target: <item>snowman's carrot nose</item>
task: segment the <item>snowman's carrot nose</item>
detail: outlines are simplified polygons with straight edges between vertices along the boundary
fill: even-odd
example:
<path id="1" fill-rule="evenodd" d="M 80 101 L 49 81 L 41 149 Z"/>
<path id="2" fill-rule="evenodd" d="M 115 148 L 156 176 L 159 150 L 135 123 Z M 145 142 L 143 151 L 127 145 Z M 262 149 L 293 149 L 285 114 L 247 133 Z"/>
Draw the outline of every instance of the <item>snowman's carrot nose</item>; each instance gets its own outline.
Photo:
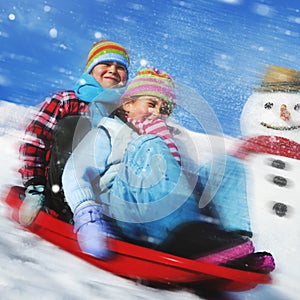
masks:
<path id="1" fill-rule="evenodd" d="M 290 113 L 287 108 L 286 104 L 282 104 L 280 108 L 280 118 L 285 121 L 291 120 L 290 119 Z"/>

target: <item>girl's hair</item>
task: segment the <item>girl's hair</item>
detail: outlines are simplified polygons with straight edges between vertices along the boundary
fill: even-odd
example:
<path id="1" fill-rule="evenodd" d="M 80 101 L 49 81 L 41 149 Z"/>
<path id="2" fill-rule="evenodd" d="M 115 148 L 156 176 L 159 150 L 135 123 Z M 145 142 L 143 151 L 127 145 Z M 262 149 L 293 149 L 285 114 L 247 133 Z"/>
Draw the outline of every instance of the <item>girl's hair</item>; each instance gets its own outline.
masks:
<path id="1" fill-rule="evenodd" d="M 121 120 L 126 123 L 127 121 L 127 116 L 126 116 L 127 114 L 125 110 L 124 110 L 122 105 L 120 106 L 113 111 L 109 116 L 109 117 L 114 118 L 115 116 L 117 117 Z"/>
<path id="2" fill-rule="evenodd" d="M 112 112 L 112 113 L 108 116 L 112 118 L 117 117 L 122 121 L 128 126 L 135 131 L 138 132 L 137 128 L 131 123 L 127 121 L 127 112 L 124 110 L 122 105 L 121 105 Z"/>

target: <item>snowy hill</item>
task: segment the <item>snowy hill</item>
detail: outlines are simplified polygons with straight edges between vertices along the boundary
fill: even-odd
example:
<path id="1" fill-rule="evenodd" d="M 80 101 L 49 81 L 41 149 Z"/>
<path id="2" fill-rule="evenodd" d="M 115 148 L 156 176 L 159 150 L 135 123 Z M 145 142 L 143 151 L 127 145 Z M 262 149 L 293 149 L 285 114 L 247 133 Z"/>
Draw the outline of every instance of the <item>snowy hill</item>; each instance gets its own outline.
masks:
<path id="1" fill-rule="evenodd" d="M 38 298 L 48 300 L 73 299 L 122 299 L 126 300 L 137 299 L 155 299 L 159 300 L 194 299 L 261 299 L 284 300 L 289 299 L 282 287 L 278 288 L 275 281 L 272 286 L 260 286 L 250 291 L 235 293 L 228 293 L 216 296 L 198 296 L 191 291 L 154 289 L 129 280 L 124 279 L 94 267 L 28 232 L 22 229 L 16 224 L 10 221 L 6 216 L 7 208 L 0 202 L 0 227 L 1 231 L 0 250 L 0 291 L 1 299 L 12 300 L 21 298 L 32 299 Z M 19 164 L 17 148 L 23 134 L 24 123 L 34 109 L 1 101 L 0 105 L 2 116 L 0 123 L 0 163 L 1 167 L 0 176 L 1 183 L 0 188 L 2 197 L 6 190 L 6 185 L 21 184 L 17 169 Z M 297 293 L 293 299 L 297 299 Z"/>

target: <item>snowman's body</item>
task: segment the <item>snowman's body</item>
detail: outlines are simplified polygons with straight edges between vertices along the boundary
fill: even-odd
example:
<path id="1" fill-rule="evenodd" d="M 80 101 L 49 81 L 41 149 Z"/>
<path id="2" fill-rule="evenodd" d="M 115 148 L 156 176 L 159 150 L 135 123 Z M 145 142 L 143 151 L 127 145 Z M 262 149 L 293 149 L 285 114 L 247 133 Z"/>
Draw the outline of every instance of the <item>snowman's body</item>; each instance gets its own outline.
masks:
<path id="1" fill-rule="evenodd" d="M 244 107 L 241 117 L 241 127 L 243 136 L 246 140 L 250 138 L 255 143 L 244 142 L 240 148 L 244 154 L 245 162 L 248 172 L 247 179 L 248 197 L 254 244 L 257 251 L 270 251 L 273 255 L 277 266 L 273 273 L 274 279 L 274 286 L 278 288 L 293 299 L 300 291 L 300 287 L 298 283 L 300 268 L 300 139 L 300 94 L 283 92 L 268 92 L 260 93 L 256 92 L 250 97 Z"/>

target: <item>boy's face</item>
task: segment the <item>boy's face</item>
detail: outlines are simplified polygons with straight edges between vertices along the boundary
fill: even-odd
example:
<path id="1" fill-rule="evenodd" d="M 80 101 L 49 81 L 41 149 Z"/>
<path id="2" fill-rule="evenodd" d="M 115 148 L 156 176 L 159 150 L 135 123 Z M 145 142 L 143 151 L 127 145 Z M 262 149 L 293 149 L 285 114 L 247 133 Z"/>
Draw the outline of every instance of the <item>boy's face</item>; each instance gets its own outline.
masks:
<path id="1" fill-rule="evenodd" d="M 125 67 L 121 64 L 114 62 L 105 62 L 99 64 L 95 66 L 91 72 L 91 74 L 100 85 L 105 88 L 109 88 L 122 87 L 126 84 L 127 80 L 127 72 Z"/>
<path id="2" fill-rule="evenodd" d="M 161 113 L 161 109 L 164 105 L 164 101 L 156 97 L 150 96 L 142 96 L 135 98 L 124 103 L 123 105 L 123 109 L 127 112 L 127 116 L 136 120 L 154 119 L 159 118 L 163 118 L 167 117 L 166 115 L 162 115 Z"/>

